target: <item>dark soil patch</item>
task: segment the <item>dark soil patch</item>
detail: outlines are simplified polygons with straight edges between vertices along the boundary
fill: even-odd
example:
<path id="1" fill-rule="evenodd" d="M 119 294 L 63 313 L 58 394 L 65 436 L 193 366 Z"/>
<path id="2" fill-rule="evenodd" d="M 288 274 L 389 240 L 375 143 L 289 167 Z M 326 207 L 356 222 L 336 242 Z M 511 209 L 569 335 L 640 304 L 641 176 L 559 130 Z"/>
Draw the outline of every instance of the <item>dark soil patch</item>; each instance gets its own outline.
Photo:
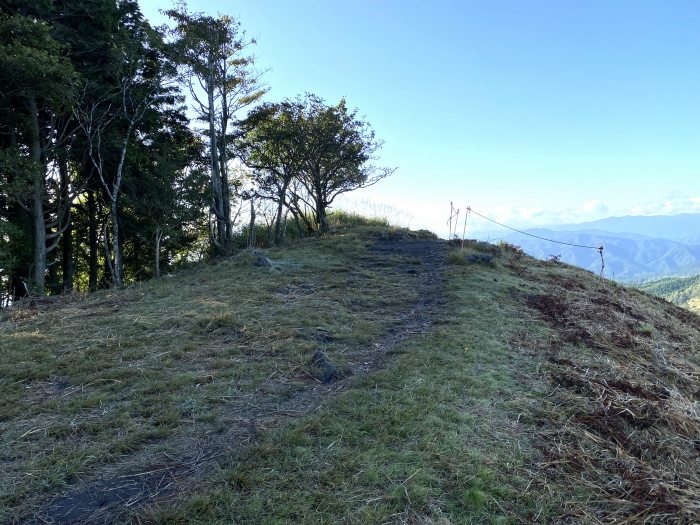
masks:
<path id="1" fill-rule="evenodd" d="M 532 308 L 538 310 L 543 316 L 546 319 L 553 324 L 560 325 L 564 323 L 567 310 L 567 304 L 559 297 L 551 295 L 531 295 L 527 297 L 527 305 Z"/>
<path id="2" fill-rule="evenodd" d="M 310 361 L 310 372 L 313 377 L 325 384 L 331 383 L 343 379 L 344 375 L 329 358 L 326 353 L 319 349 L 315 352 Z"/>

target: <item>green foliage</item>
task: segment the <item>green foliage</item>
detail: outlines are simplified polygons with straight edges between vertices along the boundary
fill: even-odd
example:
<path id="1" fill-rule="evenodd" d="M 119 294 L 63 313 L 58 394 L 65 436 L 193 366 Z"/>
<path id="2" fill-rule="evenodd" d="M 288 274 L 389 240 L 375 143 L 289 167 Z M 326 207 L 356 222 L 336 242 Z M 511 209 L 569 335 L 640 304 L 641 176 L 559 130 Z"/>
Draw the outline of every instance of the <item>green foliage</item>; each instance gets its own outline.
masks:
<path id="1" fill-rule="evenodd" d="M 247 246 L 247 227 L 241 228 L 232 209 L 250 199 L 260 210 L 256 226 L 257 246 L 280 245 L 321 230 L 371 226 L 358 218 L 327 213 L 339 193 L 370 185 L 393 171 L 371 164 L 380 145 L 368 123 L 342 101 L 332 106 L 313 94 L 259 107 L 246 118 L 242 115 L 268 91 L 248 49 L 256 42 L 247 37 L 238 20 L 226 15 L 212 16 L 190 11 L 183 1 L 167 12 L 174 27 L 153 28 L 145 19 L 136 0 L 42 0 L 30 2 L 7 0 L 0 5 L 0 76 L 4 80 L 0 110 L 0 284 L 14 301 L 24 295 L 23 281 L 35 283 L 37 293 L 57 294 L 70 290 L 88 290 L 135 282 L 154 275 L 162 264 L 163 272 L 215 255 L 231 255 L 233 248 Z M 238 155 L 254 169 L 248 179 L 232 169 Z M 196 118 L 188 118 L 183 91 L 188 93 Z"/>
<path id="2" fill-rule="evenodd" d="M 21 230 L 15 225 L 4 219 L 0 218 L 0 269 L 14 267 L 18 261 L 17 250 L 13 248 L 13 244 L 16 243 L 16 239 L 21 234 Z"/>
<path id="3" fill-rule="evenodd" d="M 0 215 L 0 287 L 0 308 L 5 306 L 5 302 L 9 299 L 9 281 L 15 268 L 24 264 L 31 258 L 31 249 L 30 240 L 25 232 L 16 221 L 12 222 L 4 219 Z"/>
<path id="4" fill-rule="evenodd" d="M 368 217 L 358 214 L 341 210 L 336 210 L 328 214 L 328 220 L 331 228 L 344 228 L 353 229 L 365 227 L 380 228 L 387 228 L 390 226 L 389 222 L 386 218 L 378 217 Z"/>
<path id="5" fill-rule="evenodd" d="M 206 240 L 206 217 L 202 216 L 211 194 L 203 183 L 201 166 L 202 142 L 191 132 L 177 85 L 164 85 L 162 81 L 175 72 L 161 33 L 150 27 L 143 17 L 136 1 L 90 0 L 59 2 L 4 2 L 0 19 L 0 71 L 4 82 L 0 113 L 0 220 L 3 224 L 3 286 L 10 279 L 26 279 L 38 263 L 47 268 L 48 290 L 53 293 L 76 287 L 86 289 L 108 284 L 112 277 L 105 260 L 105 243 L 114 254 L 115 244 L 104 238 L 103 225 L 111 192 L 116 191 L 117 171 L 121 170 L 128 197 L 116 206 L 122 237 L 117 246 L 126 253 L 126 281 L 140 279 L 152 274 L 154 229 L 161 230 L 164 267 L 199 256 L 202 232 Z M 33 233 L 46 226 L 46 260 L 40 262 Z M 101 181 L 89 155 L 91 149 L 101 168 Z M 49 166 L 60 173 L 60 178 L 47 176 Z M 10 292 L 15 297 L 25 292 L 21 287 Z M 36 208 L 43 208 L 43 217 L 32 214 Z M 27 246 L 35 246 L 35 253 L 26 255 Z M 93 205 L 87 206 L 87 194 L 93 198 Z"/>
<path id="6" fill-rule="evenodd" d="M 393 173 L 393 169 L 377 167 L 371 162 L 382 145 L 367 122 L 357 116 L 357 110 L 350 111 L 344 99 L 334 106 L 329 106 L 319 96 L 308 94 L 304 97 L 275 104 L 264 105 L 252 112 L 246 124 L 246 135 L 239 142 L 246 163 L 257 171 L 255 177 L 263 195 L 286 207 L 311 230 L 329 231 L 327 211 L 337 197 L 344 193 L 372 185 Z M 313 222 L 307 219 L 306 206 L 310 206 Z"/>
<path id="7" fill-rule="evenodd" d="M 14 203 L 27 202 L 30 198 L 31 189 L 32 183 L 41 167 L 41 166 L 30 158 L 23 154 L 16 148 L 0 149 L 0 192 L 3 196 L 4 205 L 8 206 Z"/>
<path id="8" fill-rule="evenodd" d="M 70 62 L 63 54 L 63 46 L 53 38 L 50 26 L 45 21 L 38 21 L 32 17 L 17 14 L 10 16 L 0 15 L 0 75 L 3 79 L 3 94 L 27 99 L 40 98 L 52 106 L 70 104 L 75 78 L 75 73 Z"/>
<path id="9" fill-rule="evenodd" d="M 687 308 L 700 314 L 700 275 L 695 276 L 666 278 L 638 285 L 641 290 L 648 292 L 668 300 L 676 304 Z"/>
<path id="10" fill-rule="evenodd" d="M 345 232 L 356 234 L 365 230 L 384 230 L 392 228 L 389 221 L 381 217 L 367 217 L 357 214 L 340 210 L 328 213 L 328 222 L 330 231 Z M 274 225 L 262 224 L 256 224 L 255 229 L 256 239 L 255 246 L 261 248 L 271 248 L 275 246 L 274 239 Z M 283 226 L 286 245 L 290 245 L 294 242 L 309 236 L 308 232 L 289 216 Z M 238 249 L 244 249 L 248 247 L 249 235 L 249 225 L 244 225 L 238 232 L 234 239 L 234 246 Z M 312 220 L 312 216 L 307 216 L 306 220 Z"/>
<path id="11" fill-rule="evenodd" d="M 6 196 L 0 204 L 0 220 L 14 223 L 12 228 L 5 227 L 4 242 L 14 254 L 13 260 L 16 265 L 29 262 L 32 269 L 32 280 L 38 292 L 43 294 L 46 270 L 48 265 L 47 254 L 55 245 L 48 243 L 45 231 L 48 224 L 61 222 L 60 210 L 52 216 L 47 196 L 51 189 L 46 176 L 50 161 L 55 159 L 55 152 L 67 140 L 61 133 L 59 121 L 69 112 L 74 100 L 74 87 L 77 76 L 70 62 L 64 55 L 64 46 L 54 39 L 51 26 L 45 21 L 37 19 L 28 9 L 0 13 L 0 76 L 3 80 L 3 95 L 0 101 L 0 115 L 9 117 L 0 120 L 0 189 Z M 16 241 L 19 232 L 26 229 L 32 232 L 32 254 L 29 260 L 16 256 L 21 249 Z M 3 267 L 0 272 L 14 276 L 16 280 L 29 277 L 30 268 Z M 37 3 L 37 13 L 43 11 Z M 28 214 L 23 214 L 19 207 Z"/>
<path id="12" fill-rule="evenodd" d="M 142 266 L 132 269 L 139 274 L 139 279 L 154 275 L 153 262 L 156 258 L 155 249 L 156 238 L 159 238 L 163 272 L 172 268 L 179 258 L 178 254 L 189 251 L 200 239 L 202 222 L 202 210 L 210 200 L 208 176 L 203 168 L 192 164 L 192 159 L 202 155 L 202 142 L 187 126 L 181 113 L 173 111 L 154 114 L 155 124 L 151 139 L 138 145 L 131 157 L 129 175 L 124 182 L 123 227 L 128 238 L 138 245 L 138 249 L 150 256 L 143 260 Z"/>

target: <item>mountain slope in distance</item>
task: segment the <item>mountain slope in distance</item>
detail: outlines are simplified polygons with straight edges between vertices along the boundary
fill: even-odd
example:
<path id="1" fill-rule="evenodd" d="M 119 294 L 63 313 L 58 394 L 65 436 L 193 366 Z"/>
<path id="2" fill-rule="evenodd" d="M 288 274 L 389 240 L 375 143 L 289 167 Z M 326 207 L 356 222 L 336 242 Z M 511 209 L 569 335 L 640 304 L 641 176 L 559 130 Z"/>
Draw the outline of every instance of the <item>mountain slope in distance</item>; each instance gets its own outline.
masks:
<path id="1" fill-rule="evenodd" d="M 579 231 L 602 230 L 613 234 L 632 233 L 645 235 L 649 237 L 681 241 L 688 244 L 700 244 L 700 213 L 684 213 L 673 215 L 661 215 L 647 216 L 643 215 L 631 216 L 610 217 L 594 221 L 575 224 L 567 224 L 549 227 L 549 229 L 563 231 Z"/>
<path id="2" fill-rule="evenodd" d="M 700 246 L 692 245 L 669 239 L 648 237 L 635 232 L 616 234 L 600 230 L 570 231 L 557 231 L 539 228 L 527 230 L 527 233 L 565 243 L 589 246 L 604 246 L 605 268 L 606 276 L 622 281 L 642 280 L 667 276 L 687 275 L 700 272 Z M 556 255 L 564 262 L 585 268 L 595 272 L 600 272 L 601 266 L 600 254 L 594 249 L 588 249 L 560 244 L 518 233 L 514 233 L 503 237 L 507 242 L 519 245 L 529 254 L 541 259 L 548 259 Z"/>
<path id="3" fill-rule="evenodd" d="M 700 313 L 700 274 L 695 276 L 685 277 L 666 278 L 642 284 L 638 287 L 647 292 L 664 298 L 672 302 L 677 305 L 687 308 L 697 313 Z"/>

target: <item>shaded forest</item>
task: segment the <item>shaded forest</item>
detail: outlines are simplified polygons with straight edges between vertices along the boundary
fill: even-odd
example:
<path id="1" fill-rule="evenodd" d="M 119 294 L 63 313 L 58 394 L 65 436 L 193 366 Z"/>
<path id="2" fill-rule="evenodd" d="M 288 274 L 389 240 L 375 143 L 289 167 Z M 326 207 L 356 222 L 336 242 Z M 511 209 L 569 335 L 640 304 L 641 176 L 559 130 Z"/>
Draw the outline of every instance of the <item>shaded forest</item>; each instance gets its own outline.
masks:
<path id="1" fill-rule="evenodd" d="M 380 143 L 367 121 L 342 100 L 333 105 L 310 93 L 277 102 L 267 102 L 269 88 L 253 57 L 254 44 L 236 18 L 192 12 L 183 2 L 166 11 L 170 24 L 153 28 L 143 16 L 136 0 L 5 0 L 0 3 L 0 213 L 0 305 L 7 306 L 20 298 L 117 287 L 163 274 L 177 266 L 229 255 L 244 247 L 279 245 L 290 237 L 323 234 L 328 230 L 328 213 L 338 195 L 373 184 L 394 171 L 374 164 Z"/>

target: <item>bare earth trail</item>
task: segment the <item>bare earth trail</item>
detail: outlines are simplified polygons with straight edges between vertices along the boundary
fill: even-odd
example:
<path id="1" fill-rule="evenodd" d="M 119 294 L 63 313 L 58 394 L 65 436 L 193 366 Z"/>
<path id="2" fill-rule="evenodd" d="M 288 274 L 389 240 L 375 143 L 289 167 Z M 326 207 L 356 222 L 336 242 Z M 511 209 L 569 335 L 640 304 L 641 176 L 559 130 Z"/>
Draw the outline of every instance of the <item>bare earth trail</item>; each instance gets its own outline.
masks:
<path id="1" fill-rule="evenodd" d="M 395 312 L 396 323 L 387 331 L 369 344 L 350 346 L 345 354 L 346 364 L 341 377 L 335 376 L 325 383 L 300 370 L 303 381 L 291 380 L 288 375 L 272 372 L 256 391 L 227 399 L 217 418 L 217 427 L 204 423 L 180 428 L 161 442 L 154 443 L 125 456 L 119 462 L 100 466 L 84 478 L 78 480 L 36 512 L 33 523 L 69 524 L 86 523 L 115 523 L 128 521 L 133 512 L 148 506 L 177 499 L 201 488 L 220 465 L 235 463 L 235 458 L 255 440 L 260 430 L 283 426 L 316 409 L 329 397 L 345 389 L 354 376 L 371 373 L 381 368 L 385 360 L 389 358 L 393 347 L 408 337 L 429 331 L 445 302 L 442 272 L 446 262 L 447 246 L 444 241 L 406 238 L 403 234 L 383 233 L 376 236 L 374 246 L 357 260 L 356 271 L 383 271 L 407 279 L 418 299 Z M 319 347 L 333 339 L 333 334 L 318 332 L 317 339 Z"/>

